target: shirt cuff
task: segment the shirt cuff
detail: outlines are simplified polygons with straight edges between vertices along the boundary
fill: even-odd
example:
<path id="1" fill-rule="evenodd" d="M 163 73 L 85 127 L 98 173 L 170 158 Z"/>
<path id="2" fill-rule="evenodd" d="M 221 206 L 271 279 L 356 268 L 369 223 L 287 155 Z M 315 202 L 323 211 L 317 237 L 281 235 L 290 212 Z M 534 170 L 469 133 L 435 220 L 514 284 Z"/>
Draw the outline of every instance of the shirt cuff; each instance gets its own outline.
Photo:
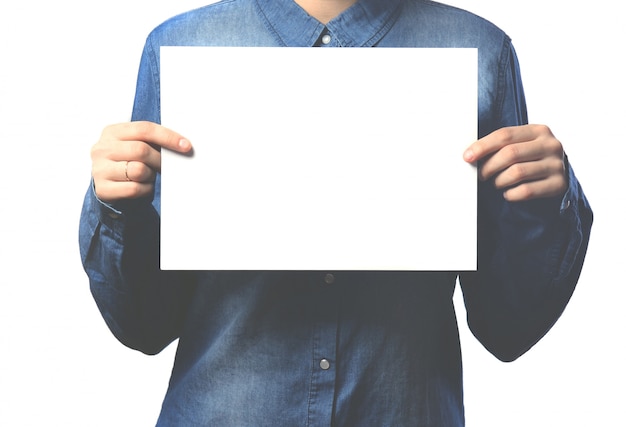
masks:
<path id="1" fill-rule="evenodd" d="M 560 207 L 560 211 L 561 215 L 565 214 L 572 206 L 574 202 L 578 196 L 577 191 L 577 180 L 570 165 L 566 154 L 564 158 L 566 172 L 567 182 L 567 189 L 564 195 L 561 200 Z"/>
<path id="2" fill-rule="evenodd" d="M 90 194 L 92 199 L 91 203 L 94 208 L 100 222 L 110 229 L 116 234 L 121 236 L 125 229 L 126 225 L 131 218 L 140 217 L 146 214 L 146 209 L 151 209 L 151 204 L 149 200 L 139 199 L 134 200 L 122 201 L 113 204 L 105 202 L 97 197 L 95 189 L 95 185 L 92 178 Z"/>

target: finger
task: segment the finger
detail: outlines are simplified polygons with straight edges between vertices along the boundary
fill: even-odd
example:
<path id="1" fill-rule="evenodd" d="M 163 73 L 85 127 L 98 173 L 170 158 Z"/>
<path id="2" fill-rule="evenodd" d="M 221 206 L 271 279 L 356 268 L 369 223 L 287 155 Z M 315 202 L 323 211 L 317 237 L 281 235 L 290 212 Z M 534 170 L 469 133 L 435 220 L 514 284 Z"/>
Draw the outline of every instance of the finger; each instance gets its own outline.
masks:
<path id="1" fill-rule="evenodd" d="M 134 161 L 113 161 L 106 159 L 92 163 L 92 176 L 96 185 L 100 188 L 110 182 L 117 183 L 131 182 L 146 183 L 150 183 L 154 182 L 156 175 L 156 171 L 143 163 Z"/>
<path id="2" fill-rule="evenodd" d="M 128 161 L 124 163 L 123 180 L 129 181 L 145 183 L 149 183 L 154 182 L 156 177 L 156 173 L 154 169 L 141 162 L 133 161 Z"/>
<path id="3" fill-rule="evenodd" d="M 494 180 L 494 184 L 496 188 L 501 189 L 514 186 L 524 182 L 536 181 L 545 179 L 553 175 L 564 175 L 563 164 L 558 159 L 548 158 L 540 161 L 517 163 L 507 168 L 496 176 Z"/>
<path id="4" fill-rule="evenodd" d="M 158 148 L 143 141 L 115 141 L 112 154 L 111 155 L 111 160 L 120 161 L 138 162 L 158 171 L 160 169 L 161 161 L 161 154 Z"/>
<path id="5" fill-rule="evenodd" d="M 562 177 L 553 175 L 545 179 L 524 183 L 511 188 L 507 190 L 503 193 L 505 199 L 512 202 L 523 201 L 539 198 L 544 198 L 562 196 L 566 189 L 566 182 Z"/>
<path id="6" fill-rule="evenodd" d="M 152 122 L 144 121 L 136 121 L 112 125 L 104 129 L 103 135 L 109 136 L 122 141 L 142 141 L 175 151 L 183 153 L 187 152 L 192 149 L 190 142 L 185 138 L 179 134 L 161 125 Z"/>
<path id="7" fill-rule="evenodd" d="M 498 151 L 484 160 L 479 169 L 478 173 L 481 180 L 486 180 L 512 166 L 517 164 L 541 160 L 545 153 L 544 148 L 539 144 L 535 144 L 531 142 L 525 142 L 523 143 L 516 143 L 504 146 Z"/>
<path id="8" fill-rule="evenodd" d="M 161 159 L 160 151 L 150 144 L 140 141 L 122 141 L 115 139 L 110 140 L 102 140 L 97 144 L 92 147 L 91 155 L 93 164 L 109 161 L 116 162 L 124 162 L 129 161 L 140 162 L 156 170 L 160 169 Z M 116 170 L 111 174 L 111 178 L 115 180 L 116 171 L 120 168 L 113 166 Z"/>
<path id="9" fill-rule="evenodd" d="M 506 146 L 516 143 L 529 141 L 534 139 L 536 134 L 539 130 L 536 125 L 527 125 L 523 126 L 518 126 L 501 128 L 491 133 L 475 142 L 466 149 L 463 156 L 465 161 L 472 163 L 482 159 L 496 152 Z"/>
<path id="10" fill-rule="evenodd" d="M 154 187 L 154 183 L 147 183 L 128 181 L 118 182 L 120 181 L 100 181 L 95 183 L 95 191 L 98 198 L 106 203 L 111 203 L 123 199 L 135 199 L 147 196 L 151 194 Z"/>

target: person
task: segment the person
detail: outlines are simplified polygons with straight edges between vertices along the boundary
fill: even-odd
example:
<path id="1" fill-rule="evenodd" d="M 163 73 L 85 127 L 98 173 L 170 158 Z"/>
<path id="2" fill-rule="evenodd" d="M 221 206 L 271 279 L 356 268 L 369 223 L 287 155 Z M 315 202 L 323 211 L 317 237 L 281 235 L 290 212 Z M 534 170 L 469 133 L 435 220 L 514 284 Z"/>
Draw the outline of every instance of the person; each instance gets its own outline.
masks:
<path id="1" fill-rule="evenodd" d="M 92 150 L 92 182 L 86 194 L 80 224 L 80 251 L 95 301 L 113 334 L 126 346 L 154 355 L 178 338 L 178 348 L 168 388 L 157 424 L 164 426 L 216 425 L 221 426 L 464 426 L 464 412 L 460 345 L 452 297 L 458 277 L 472 332 L 489 351 L 502 361 L 514 361 L 542 338 L 559 317 L 571 297 L 580 274 L 592 224 L 592 211 L 560 143 L 547 125 L 529 125 L 517 57 L 508 36 L 488 21 L 460 9 L 424 0 L 224 0 L 172 18 L 156 28 L 147 38 L 140 66 L 131 122 L 107 126 Z M 479 165 L 478 268 L 475 272 L 243 271 L 160 271 L 159 266 L 160 149 L 189 152 L 193 146 L 182 134 L 159 125 L 159 47 L 169 45 L 365 47 L 477 47 L 479 59 L 479 138 L 458 158 Z"/>

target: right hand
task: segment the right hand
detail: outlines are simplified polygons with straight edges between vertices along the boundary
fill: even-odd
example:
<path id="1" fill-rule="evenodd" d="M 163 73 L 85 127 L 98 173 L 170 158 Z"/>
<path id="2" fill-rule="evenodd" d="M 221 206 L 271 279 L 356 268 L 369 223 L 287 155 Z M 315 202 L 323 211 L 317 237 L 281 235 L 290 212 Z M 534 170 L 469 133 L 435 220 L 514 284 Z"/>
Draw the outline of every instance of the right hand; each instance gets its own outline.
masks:
<path id="1" fill-rule="evenodd" d="M 188 153 L 192 148 L 188 140 L 173 131 L 155 123 L 144 121 L 142 122 L 130 122 L 107 126 L 103 131 L 99 141 L 91 148 L 92 172 L 97 197 L 104 202 L 111 203 L 125 199 L 132 199 L 144 197 L 149 195 L 153 192 L 155 177 L 161 166 L 161 147 L 183 153 Z"/>

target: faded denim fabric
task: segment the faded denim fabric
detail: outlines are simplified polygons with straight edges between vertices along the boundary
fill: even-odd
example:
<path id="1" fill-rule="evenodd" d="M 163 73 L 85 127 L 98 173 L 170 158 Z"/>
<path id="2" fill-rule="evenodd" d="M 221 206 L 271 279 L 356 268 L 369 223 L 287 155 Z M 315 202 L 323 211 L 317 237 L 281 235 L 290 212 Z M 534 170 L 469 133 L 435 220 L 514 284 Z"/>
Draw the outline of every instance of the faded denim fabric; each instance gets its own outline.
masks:
<path id="1" fill-rule="evenodd" d="M 502 360 L 514 360 L 535 344 L 557 320 L 575 288 L 586 250 L 592 218 L 591 210 L 570 167 L 569 188 L 563 200 L 540 200 L 510 205 L 490 183 L 479 184 L 479 271 L 474 273 L 428 272 L 184 272 L 159 271 L 159 223 L 160 197 L 158 177 L 153 200 L 124 202 L 111 207 L 98 201 L 91 187 L 86 194 L 80 225 L 81 255 L 94 297 L 110 329 L 123 344 L 152 355 L 179 338 L 176 359 L 158 426 L 464 426 L 461 355 L 452 296 L 459 276 L 472 331 L 487 349 Z M 149 34 L 141 61 L 132 119 L 159 122 L 159 46 L 170 45 L 369 47 L 477 47 L 479 55 L 479 136 L 501 127 L 527 123 L 527 114 L 517 59 L 509 38 L 491 23 L 464 11 L 424 0 L 362 0 L 325 26 L 312 18 L 291 0 L 226 0 L 170 19 Z M 328 69 L 319 71 L 329 78 L 346 78 Z M 206 199 L 207 209 L 220 209 Z"/>

